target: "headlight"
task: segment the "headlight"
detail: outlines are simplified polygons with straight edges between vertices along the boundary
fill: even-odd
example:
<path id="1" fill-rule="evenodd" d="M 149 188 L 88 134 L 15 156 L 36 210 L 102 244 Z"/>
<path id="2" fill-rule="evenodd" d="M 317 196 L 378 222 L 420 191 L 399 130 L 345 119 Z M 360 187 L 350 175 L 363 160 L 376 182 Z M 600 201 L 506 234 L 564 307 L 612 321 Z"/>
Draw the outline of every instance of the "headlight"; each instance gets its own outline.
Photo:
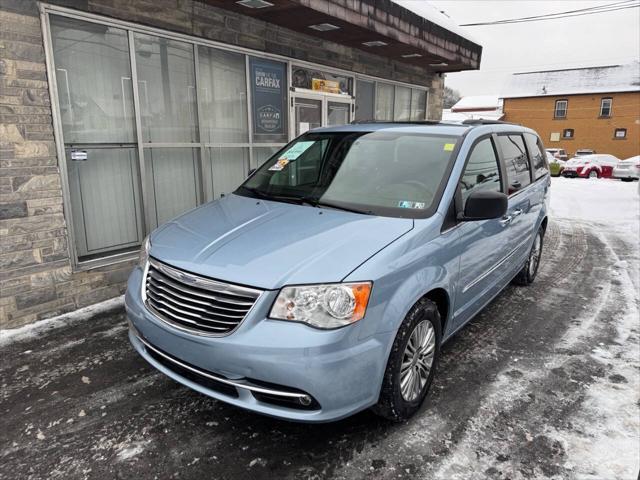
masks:
<path id="1" fill-rule="evenodd" d="M 320 328 L 328 329 L 340 327 L 356 322 L 364 317 L 372 286 L 371 282 L 353 283 L 310 285 L 284 287 L 280 292 L 268 316 L 275 319 L 302 322 Z"/>
<path id="2" fill-rule="evenodd" d="M 139 260 L 138 264 L 142 268 L 144 268 L 148 259 L 151 246 L 150 239 L 149 241 L 149 236 L 147 236 L 142 243 L 140 251 Z"/>

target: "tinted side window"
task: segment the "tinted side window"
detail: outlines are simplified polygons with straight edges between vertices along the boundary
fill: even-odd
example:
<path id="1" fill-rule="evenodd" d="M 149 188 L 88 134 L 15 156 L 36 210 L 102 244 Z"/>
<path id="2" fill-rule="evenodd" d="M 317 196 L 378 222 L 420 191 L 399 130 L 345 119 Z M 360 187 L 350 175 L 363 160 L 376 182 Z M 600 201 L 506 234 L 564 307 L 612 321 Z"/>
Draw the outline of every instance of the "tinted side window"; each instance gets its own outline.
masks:
<path id="1" fill-rule="evenodd" d="M 482 190 L 501 191 L 500 172 L 496 153 L 491 138 L 486 138 L 477 143 L 473 148 L 463 174 L 460 181 L 460 189 L 462 194 L 463 208 L 469 195 L 475 191 Z"/>
<path id="2" fill-rule="evenodd" d="M 536 180 L 548 173 L 548 167 L 544 150 L 538 138 L 534 134 L 525 133 L 524 135 L 531 158 L 533 166 L 534 177 Z"/>
<path id="3" fill-rule="evenodd" d="M 497 138 L 503 153 L 507 175 L 508 193 L 510 195 L 527 186 L 531 183 L 530 168 L 522 135 L 512 134 L 510 135 L 499 135 Z"/>

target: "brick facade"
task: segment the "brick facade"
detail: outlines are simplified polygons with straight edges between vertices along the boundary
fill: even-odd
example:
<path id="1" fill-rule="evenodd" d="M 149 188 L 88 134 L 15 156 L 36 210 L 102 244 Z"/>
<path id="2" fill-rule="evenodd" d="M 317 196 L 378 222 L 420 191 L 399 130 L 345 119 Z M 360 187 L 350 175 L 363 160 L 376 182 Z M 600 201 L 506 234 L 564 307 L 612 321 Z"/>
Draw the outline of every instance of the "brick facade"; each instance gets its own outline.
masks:
<path id="1" fill-rule="evenodd" d="M 85 271 L 73 271 L 68 250 L 68 233 L 63 207 L 61 180 L 55 145 L 40 17 L 35 0 L 0 0 L 0 210 L 0 329 L 15 327 L 66 312 L 122 294 L 128 275 L 134 264 L 131 260 Z M 120 19 L 357 72 L 429 87 L 429 118 L 440 118 L 444 78 L 436 74 L 426 74 L 422 68 L 386 59 L 358 50 L 327 42 L 192 0 L 106 0 L 66 0 L 53 3 Z"/>
<path id="2" fill-rule="evenodd" d="M 640 92 L 627 92 L 629 93 L 593 94 L 520 98 L 505 98 L 503 108 L 505 121 L 521 124 L 537 131 L 548 148 L 563 148 L 571 156 L 577 149 L 586 148 L 592 149 L 599 153 L 607 153 L 623 159 L 640 154 Z M 567 118 L 554 119 L 555 101 L 564 99 L 568 101 Z M 612 98 L 612 112 L 610 117 L 600 118 L 601 98 Z M 626 139 L 614 139 L 614 131 L 619 128 L 627 129 Z M 574 136 L 570 139 L 563 138 L 564 129 L 574 129 Z M 551 141 L 551 133 L 559 133 L 560 141 Z"/>

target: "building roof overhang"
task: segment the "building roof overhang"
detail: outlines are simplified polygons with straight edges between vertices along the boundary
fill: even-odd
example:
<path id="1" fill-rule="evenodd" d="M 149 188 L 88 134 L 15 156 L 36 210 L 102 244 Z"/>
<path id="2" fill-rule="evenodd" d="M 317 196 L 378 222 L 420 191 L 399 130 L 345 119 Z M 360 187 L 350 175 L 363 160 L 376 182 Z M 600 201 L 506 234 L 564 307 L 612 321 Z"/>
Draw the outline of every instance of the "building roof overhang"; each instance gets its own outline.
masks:
<path id="1" fill-rule="evenodd" d="M 204 0 L 208 4 L 245 15 L 289 29 L 405 63 L 411 64 L 437 72 L 451 72 L 479 69 L 482 51 L 481 46 L 462 36 L 389 0 L 268 0 L 268 5 L 261 8 L 250 8 L 235 0 Z M 309 27 L 328 23 L 336 28 L 320 32 Z M 365 42 L 383 42 L 385 45 L 366 46 Z"/>

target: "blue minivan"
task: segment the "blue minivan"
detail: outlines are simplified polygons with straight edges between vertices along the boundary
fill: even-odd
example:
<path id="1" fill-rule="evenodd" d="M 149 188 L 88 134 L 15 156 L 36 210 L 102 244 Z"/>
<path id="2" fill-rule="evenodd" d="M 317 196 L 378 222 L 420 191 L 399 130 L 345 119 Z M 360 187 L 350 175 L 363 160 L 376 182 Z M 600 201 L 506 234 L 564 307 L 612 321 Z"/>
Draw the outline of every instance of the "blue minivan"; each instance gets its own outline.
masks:
<path id="1" fill-rule="evenodd" d="M 370 407 L 380 415 L 396 421 L 408 418 L 422 406 L 437 368 L 441 346 L 511 282 L 529 285 L 537 274 L 547 222 L 550 180 L 544 147 L 536 132 L 520 126 L 496 122 L 475 121 L 464 124 L 428 123 L 364 123 L 312 130 L 295 139 L 263 164 L 233 193 L 188 212 L 155 230 L 144 243 L 139 264 L 129 278 L 126 300 L 132 344 L 143 358 L 167 376 L 212 398 L 267 415 L 304 422 L 331 422 Z"/>

